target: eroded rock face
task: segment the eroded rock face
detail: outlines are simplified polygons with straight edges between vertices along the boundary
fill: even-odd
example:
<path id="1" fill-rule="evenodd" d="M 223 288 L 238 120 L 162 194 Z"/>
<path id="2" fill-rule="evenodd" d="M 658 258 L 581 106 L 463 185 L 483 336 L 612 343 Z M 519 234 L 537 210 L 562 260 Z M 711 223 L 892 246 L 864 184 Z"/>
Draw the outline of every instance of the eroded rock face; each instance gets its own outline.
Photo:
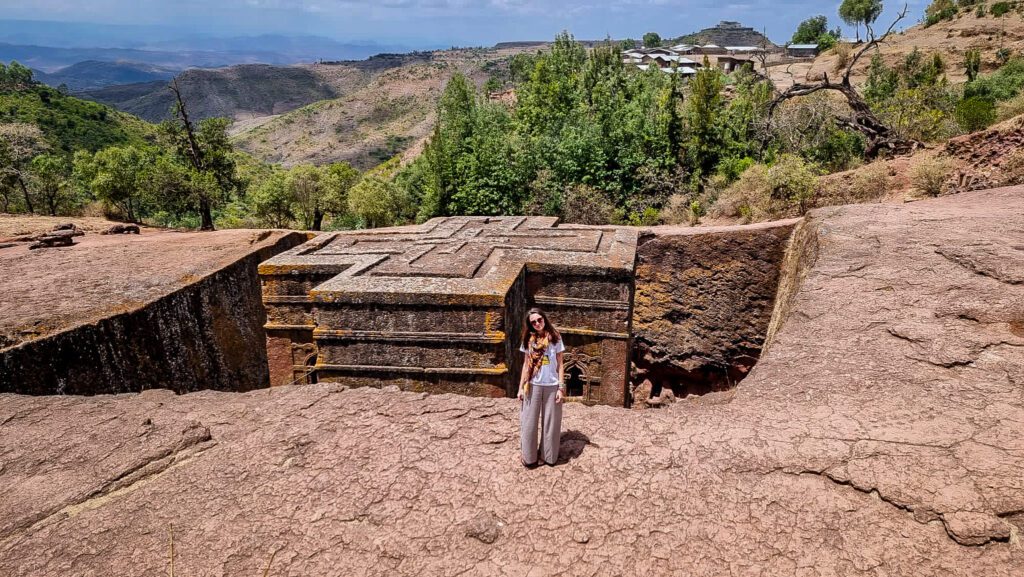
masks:
<path id="1" fill-rule="evenodd" d="M 638 370 L 635 381 L 650 380 L 655 398 L 666 386 L 678 395 L 697 394 L 730 388 L 744 378 L 759 358 L 771 318 L 780 276 L 781 266 L 796 220 L 753 226 L 696 229 L 684 227 L 654 227 L 641 236 L 637 252 L 636 287 L 633 318 L 634 362 Z"/>
<path id="2" fill-rule="evenodd" d="M 838 207 L 811 213 L 804 235 L 813 236 L 817 257 L 784 303 L 789 312 L 749 376 L 716 405 L 706 402 L 717 395 L 683 399 L 654 412 L 567 404 L 559 466 L 526 471 L 519 463 L 517 401 L 318 385 L 276 388 L 239 394 L 208 391 L 178 396 L 164 390 L 114 396 L 50 398 L 0 395 L 0 575 L 14 577 L 87 574 L 167 576 L 172 527 L 176 575 L 264 575 L 293 576 L 348 575 L 599 575 L 1019 576 L 1024 563 L 1024 442 L 1020 431 L 1024 418 L 1024 286 L 986 261 L 984 254 L 1013 255 L 1024 242 L 1024 188 L 970 193 L 909 204 Z M 984 253 L 965 250 L 982 242 Z"/>

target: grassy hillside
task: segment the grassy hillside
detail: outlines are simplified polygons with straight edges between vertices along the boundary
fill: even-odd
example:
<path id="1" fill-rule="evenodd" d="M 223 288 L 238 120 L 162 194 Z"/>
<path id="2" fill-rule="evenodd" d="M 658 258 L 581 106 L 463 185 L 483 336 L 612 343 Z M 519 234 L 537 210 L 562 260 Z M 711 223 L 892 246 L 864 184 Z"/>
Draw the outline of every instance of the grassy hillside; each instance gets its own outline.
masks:
<path id="1" fill-rule="evenodd" d="M 498 49 L 473 49 L 438 51 L 425 58 L 397 60 L 395 66 L 379 66 L 375 69 L 353 68 L 353 63 L 316 66 L 317 73 L 329 78 L 335 83 L 343 77 L 351 82 L 340 97 L 314 103 L 281 115 L 237 123 L 233 129 L 236 145 L 259 158 L 288 165 L 345 161 L 361 169 L 369 168 L 416 145 L 429 135 L 433 127 L 436 103 L 447 81 L 457 70 L 467 75 L 479 86 L 487 80 L 491 70 L 513 54 L 536 50 L 537 46 L 511 46 Z"/>
<path id="2" fill-rule="evenodd" d="M 138 118 L 115 110 L 105 105 L 62 94 L 55 89 L 40 84 L 20 90 L 0 91 L 0 123 L 19 122 L 37 125 L 53 149 L 69 152 L 78 149 L 97 150 L 114 144 L 142 142 L 153 134 L 153 126 Z"/>
<path id="3" fill-rule="evenodd" d="M 332 86 L 308 67 L 300 66 L 277 66 L 253 64 L 233 66 L 221 69 L 190 69 L 178 75 L 178 82 L 192 115 L 198 119 L 215 117 L 242 118 L 253 115 L 263 116 L 283 112 L 314 101 L 335 97 L 337 94 Z M 153 82 L 144 84 L 114 87 L 83 92 L 82 96 L 117 108 L 151 122 L 158 122 L 170 118 L 173 98 L 165 82 Z"/>

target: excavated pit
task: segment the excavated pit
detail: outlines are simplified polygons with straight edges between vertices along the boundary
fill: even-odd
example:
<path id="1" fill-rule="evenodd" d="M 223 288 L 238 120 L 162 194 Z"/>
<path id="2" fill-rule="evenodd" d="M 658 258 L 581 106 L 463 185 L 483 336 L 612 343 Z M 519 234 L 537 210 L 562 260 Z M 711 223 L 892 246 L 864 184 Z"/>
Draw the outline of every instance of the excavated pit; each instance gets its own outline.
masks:
<path id="1" fill-rule="evenodd" d="M 793 285 L 787 276 L 797 274 L 796 260 L 788 273 L 786 265 L 790 247 L 800 248 L 791 241 L 801 220 L 788 220 L 757 225 L 699 229 L 674 227 L 654 227 L 642 233 L 638 242 L 632 329 L 633 342 L 632 395 L 634 404 L 643 404 L 663 396 L 663 390 L 671 390 L 674 396 L 698 395 L 731 389 L 750 373 L 765 347 L 774 313 L 784 314 L 784 307 L 776 306 L 780 292 L 782 305 Z"/>
<path id="2" fill-rule="evenodd" d="M 800 263 L 791 247 L 799 244 L 800 219 L 756 225 L 712 228 L 658 227 L 639 230 L 634 257 L 629 255 L 620 284 L 599 285 L 563 271 L 551 277 L 534 273 L 505 300 L 543 305 L 569 334 L 566 377 L 569 398 L 614 406 L 654 406 L 667 389 L 678 397 L 731 389 L 752 371 L 770 336 L 773 316 L 781 320 Z M 310 300 L 267 295 L 277 277 L 264 275 L 262 299 L 258 264 L 289 249 L 301 252 L 306 236 L 292 233 L 269 238 L 262 234 L 232 260 L 206 264 L 204 275 L 183 272 L 184 286 L 170 286 L 140 305 L 110 278 L 118 271 L 95 265 L 85 276 L 122 301 L 105 304 L 107 315 L 0 349 L 0 393 L 87 395 L 132 392 L 161 387 L 182 393 L 200 390 L 242 391 L 295 381 L 293 374 L 303 375 L 307 384 L 320 380 L 322 359 L 313 343 L 278 343 L 265 328 L 278 327 L 282 303 L 309 315 Z M 174 250 L 187 252 L 188 246 L 174 248 L 169 242 L 140 249 L 137 241 L 127 254 L 140 261 L 129 284 L 143 283 L 160 263 L 141 261 L 161 258 L 153 250 L 169 247 L 172 263 Z M 441 385 L 428 390 L 484 396 L 507 396 L 514 387 L 447 387 Z M 85 245 L 60 250 L 74 272 L 74 257 L 92 265 L 89 249 L 106 256 L 115 248 Z M 520 317 L 519 308 L 503 313 L 496 309 L 483 318 L 507 324 L 506 331 L 519 330 L 502 317 Z M 602 341 L 587 329 L 617 326 L 619 322 L 622 336 Z M 620 295 L 624 300 L 610 311 L 586 308 L 591 301 L 610 308 L 609 295 Z M 512 359 L 508 381 L 518 380 L 519 355 L 506 353 Z M 45 254 L 6 255 L 8 262 L 24 267 L 22 260 Z M 594 379 L 619 378 L 618 392 Z M 298 282 L 294 274 L 281 277 L 285 289 Z M 424 305 L 418 315 L 444 313 Z M 318 285 L 333 278 L 333 274 L 312 279 Z M 375 347 L 389 347 L 382 332 Z M 586 227 L 565 228 L 578 234 L 588 234 Z M 283 365 L 284 377 L 275 379 L 274 369 Z M 349 384 L 374 386 L 373 378 Z M 615 338 L 628 347 L 614 348 Z M 32 326 L 49 323 L 45 316 Z M 173 270 L 159 273 L 171 279 Z"/>

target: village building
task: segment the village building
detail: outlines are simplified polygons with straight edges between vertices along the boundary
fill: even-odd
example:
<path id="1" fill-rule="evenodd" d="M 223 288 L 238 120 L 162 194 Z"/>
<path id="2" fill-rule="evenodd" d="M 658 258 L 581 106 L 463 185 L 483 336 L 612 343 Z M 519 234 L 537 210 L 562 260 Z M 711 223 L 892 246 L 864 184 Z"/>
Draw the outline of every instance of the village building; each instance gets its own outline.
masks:
<path id="1" fill-rule="evenodd" d="M 819 52 L 818 44 L 791 44 L 786 47 L 786 52 L 787 56 L 795 58 L 813 58 L 817 56 Z"/>

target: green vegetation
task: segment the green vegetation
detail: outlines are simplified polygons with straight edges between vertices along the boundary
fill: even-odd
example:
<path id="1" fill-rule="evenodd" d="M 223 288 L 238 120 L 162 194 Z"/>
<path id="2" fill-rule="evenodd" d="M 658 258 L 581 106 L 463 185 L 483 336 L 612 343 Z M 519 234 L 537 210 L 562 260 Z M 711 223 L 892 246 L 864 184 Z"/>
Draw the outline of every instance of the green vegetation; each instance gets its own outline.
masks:
<path id="1" fill-rule="evenodd" d="M 103 105 L 68 96 L 55 89 L 32 81 L 31 71 L 14 61 L 9 67 L 0 62 L 0 123 L 22 123 L 34 125 L 40 129 L 49 148 L 67 153 L 80 149 L 94 151 L 107 146 L 126 143 L 141 144 L 153 138 L 152 126 L 132 116 L 115 111 Z"/>
<path id="2" fill-rule="evenodd" d="M 953 19 L 963 12 L 973 9 L 976 16 L 980 18 L 989 13 L 994 17 L 1001 17 L 1020 6 L 1019 0 L 1007 1 L 999 1 L 992 4 L 990 8 L 984 0 L 933 0 L 926 9 L 923 22 L 925 27 L 929 27 L 943 21 L 948 21 Z"/>
<path id="3" fill-rule="evenodd" d="M 423 155 L 397 172 L 393 181 L 404 194 L 387 193 L 418 209 L 417 220 L 452 214 L 503 215 L 528 213 L 558 216 L 569 222 L 595 223 L 652 224 L 672 205 L 687 213 L 684 221 L 699 220 L 721 190 L 758 162 L 768 171 L 784 158 L 781 171 L 801 166 L 788 159 L 797 156 L 810 175 L 823 169 L 843 169 L 859 161 L 864 151 L 861 136 L 838 127 L 827 114 L 808 112 L 803 102 L 786 107 L 791 118 L 788 135 L 764 132 L 767 109 L 774 93 L 770 84 L 746 68 L 728 76 L 707 63 L 685 84 L 675 75 L 651 68 L 644 72 L 622 64 L 618 46 L 606 45 L 587 51 L 567 34 L 561 34 L 549 53 L 530 56 L 512 66 L 518 104 L 513 109 L 484 99 L 464 77 L 454 76 L 439 102 L 435 132 Z M 777 202 L 799 212 L 808 206 L 805 187 L 798 192 L 782 193 Z M 730 98 L 724 96 L 725 85 L 731 85 Z"/>
<path id="4" fill-rule="evenodd" d="M 109 216 L 130 221 L 145 221 L 161 225 L 210 228 L 217 226 L 296 226 L 318 230 L 329 216 L 332 226 L 354 227 L 362 224 L 348 212 L 347 192 L 359 177 L 358 172 L 343 162 L 322 167 L 298 166 L 288 170 L 264 164 L 234 150 L 227 137 L 228 120 L 214 117 L 193 125 L 180 104 L 174 108 L 176 119 L 154 126 L 101 105 L 73 98 L 35 82 L 29 69 L 15 62 L 0 68 L 0 209 L 4 212 L 45 212 L 52 215 L 78 213 L 89 203 L 98 203 Z"/>
<path id="5" fill-rule="evenodd" d="M 833 47 L 838 41 L 841 36 L 841 31 L 838 27 L 833 30 L 828 30 L 828 20 L 826 16 L 822 15 L 818 15 L 807 19 L 799 24 L 790 41 L 791 44 L 817 44 L 820 50 L 824 51 Z"/>
<path id="6" fill-rule="evenodd" d="M 959 91 L 950 86 L 945 76 L 945 62 L 938 53 L 927 56 L 916 48 L 894 68 L 887 67 L 877 54 L 872 57 L 864 93 L 865 98 L 879 118 L 894 130 L 900 136 L 924 142 L 932 142 L 945 139 L 962 132 L 964 128 L 957 123 L 955 111 L 960 98 Z"/>
<path id="7" fill-rule="evenodd" d="M 655 32 L 648 32 L 643 35 L 642 40 L 643 46 L 649 48 L 661 46 L 662 40 L 659 34 Z"/>
<path id="8" fill-rule="evenodd" d="M 998 102 L 1010 100 L 1019 94 L 1024 86 L 1024 57 L 1016 57 L 1010 59 L 1004 66 L 991 74 L 979 77 L 974 81 L 967 84 L 964 89 L 964 97 L 979 96 L 989 97 Z"/>
<path id="9" fill-rule="evenodd" d="M 838 11 L 840 17 L 846 24 L 856 26 L 857 30 L 857 37 L 858 41 L 860 37 L 860 25 L 862 24 L 866 27 L 870 26 L 878 17 L 881 13 L 883 8 L 881 0 L 843 0 Z"/>
<path id="10" fill-rule="evenodd" d="M 381 164 L 362 175 L 346 163 L 284 167 L 265 164 L 235 150 L 227 137 L 227 120 L 214 118 L 192 125 L 180 104 L 174 110 L 175 119 L 155 127 L 37 85 L 25 66 L 0 66 L 0 102 L 28 102 L 0 111 L 0 210 L 69 214 L 95 203 L 114 216 L 172 226 L 211 227 L 259 226 L 338 229 L 395 225 L 450 215 L 547 215 L 582 224 L 698 223 L 707 215 L 756 220 L 799 214 L 823 200 L 816 192 L 818 175 L 857 168 L 879 148 L 861 122 L 864 114 L 896 139 L 934 143 L 963 132 L 983 129 L 1002 117 L 1024 111 L 1024 59 L 1012 58 L 995 73 L 981 75 L 981 52 L 965 54 L 966 85 L 950 86 L 943 57 L 915 50 L 890 67 L 875 53 L 862 92 L 841 99 L 827 86 L 778 99 L 772 84 L 746 66 L 728 75 L 706 61 L 689 80 L 651 66 L 646 72 L 622 63 L 620 42 L 588 49 L 563 32 L 547 52 L 519 54 L 488 68 L 489 79 L 482 93 L 462 74 L 453 75 L 439 99 L 433 133 L 420 156 L 403 165 L 395 155 L 409 144 L 396 135 L 385 138 L 370 154 Z M 882 169 L 860 172 L 852 180 L 852 198 L 875 199 L 884 195 L 891 176 Z M 882 8 L 878 0 L 844 0 L 839 13 L 845 22 L 871 29 Z M 834 43 L 840 31 L 829 31 L 825 15 L 803 21 L 792 41 Z M 929 167 L 913 177 L 921 191 L 936 195 L 944 189 L 942 167 Z M 407 98 L 381 99 L 371 114 L 384 120 L 411 103 Z M 78 134 L 45 119 L 61 116 L 70 127 L 87 122 L 96 122 L 95 130 Z M 489 100 L 487 93 L 509 87 L 515 92 L 502 102 Z M 288 119 L 334 103 L 316 103 L 284 118 Z M 853 57 L 848 49 L 835 51 L 845 63 Z"/>

